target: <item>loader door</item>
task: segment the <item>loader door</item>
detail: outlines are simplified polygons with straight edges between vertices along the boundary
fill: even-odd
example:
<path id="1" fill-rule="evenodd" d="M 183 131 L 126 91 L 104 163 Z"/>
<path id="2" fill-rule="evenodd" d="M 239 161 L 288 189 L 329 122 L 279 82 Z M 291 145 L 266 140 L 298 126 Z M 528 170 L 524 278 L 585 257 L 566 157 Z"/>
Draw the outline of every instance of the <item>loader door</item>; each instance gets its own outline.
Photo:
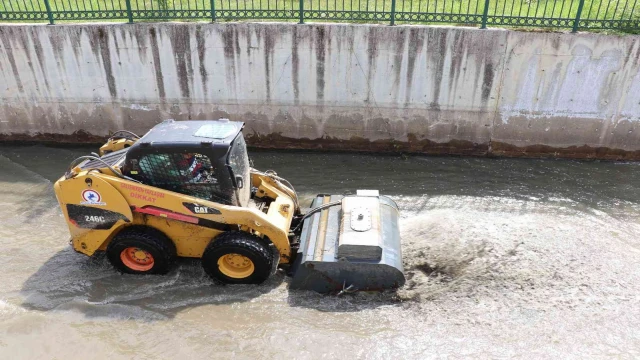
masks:
<path id="1" fill-rule="evenodd" d="M 244 207 L 248 206 L 249 200 L 251 195 L 250 184 L 245 184 L 245 182 L 250 182 L 250 166 L 245 141 L 243 135 L 239 134 L 233 143 L 228 154 L 228 166 L 231 173 L 231 178 L 234 179 L 237 196 L 238 205 Z"/>

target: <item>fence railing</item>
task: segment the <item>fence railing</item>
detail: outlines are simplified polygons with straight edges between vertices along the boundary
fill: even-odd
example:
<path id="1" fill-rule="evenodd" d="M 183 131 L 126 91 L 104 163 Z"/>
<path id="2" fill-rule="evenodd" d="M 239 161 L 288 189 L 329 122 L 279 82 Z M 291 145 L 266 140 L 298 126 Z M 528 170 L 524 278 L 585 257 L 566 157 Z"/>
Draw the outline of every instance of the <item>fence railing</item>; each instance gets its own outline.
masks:
<path id="1" fill-rule="evenodd" d="M 17 21 L 28 22 L 47 21 L 52 24 L 58 21 L 115 20 L 133 21 L 196 20 L 225 21 L 247 19 L 264 20 L 268 19 L 291 20 L 302 23 L 306 20 L 361 22 L 372 23 L 448 23 L 461 25 L 500 26 L 568 28 L 574 31 L 588 29 L 640 30 L 640 5 L 637 0 L 0 0 L 0 21 Z"/>

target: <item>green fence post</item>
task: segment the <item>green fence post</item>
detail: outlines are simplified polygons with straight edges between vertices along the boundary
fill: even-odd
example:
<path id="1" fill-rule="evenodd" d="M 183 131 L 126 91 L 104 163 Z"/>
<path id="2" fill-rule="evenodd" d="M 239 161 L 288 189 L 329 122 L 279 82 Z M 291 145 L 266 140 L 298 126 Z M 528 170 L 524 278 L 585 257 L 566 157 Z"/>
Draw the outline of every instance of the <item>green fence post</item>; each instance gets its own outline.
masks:
<path id="1" fill-rule="evenodd" d="M 45 5 L 49 22 L 50 24 L 54 24 L 54 20 L 50 5 L 49 0 L 44 0 Z"/>
<path id="2" fill-rule="evenodd" d="M 489 0 L 485 0 L 485 4 L 484 9 L 482 20 L 481 29 L 486 29 L 487 20 L 488 16 L 489 6 Z"/>
<path id="3" fill-rule="evenodd" d="M 396 5 L 396 0 L 392 0 L 391 3 L 391 18 L 390 25 L 393 26 L 395 25 L 395 21 Z"/>
<path id="4" fill-rule="evenodd" d="M 214 22 L 216 21 L 215 8 L 215 0 L 210 0 L 211 8 L 211 14 L 212 22 Z"/>
<path id="5" fill-rule="evenodd" d="M 304 0 L 299 0 L 299 24 L 304 24 Z"/>
<path id="6" fill-rule="evenodd" d="M 576 33 L 578 29 L 579 25 L 579 22 L 581 17 L 581 13 L 583 9 L 584 4 L 584 0 L 580 0 L 577 11 L 576 18 L 573 25 L 572 33 Z"/>
<path id="7" fill-rule="evenodd" d="M 128 21 L 129 23 L 133 23 L 133 17 L 131 5 L 131 1 L 130 0 L 126 0 L 126 6 L 128 18 Z"/>

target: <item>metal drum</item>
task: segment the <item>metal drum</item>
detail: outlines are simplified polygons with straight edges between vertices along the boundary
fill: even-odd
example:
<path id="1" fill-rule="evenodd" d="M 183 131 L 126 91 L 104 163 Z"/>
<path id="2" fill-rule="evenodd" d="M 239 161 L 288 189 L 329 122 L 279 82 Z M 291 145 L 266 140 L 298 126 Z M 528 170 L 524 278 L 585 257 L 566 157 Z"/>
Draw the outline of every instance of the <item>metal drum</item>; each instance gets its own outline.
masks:
<path id="1" fill-rule="evenodd" d="M 305 289 L 325 293 L 345 290 L 354 291 L 359 290 L 372 291 L 397 288 L 405 283 L 403 272 L 399 228 L 398 224 L 399 214 L 397 205 L 388 197 L 379 195 L 377 190 L 359 190 L 356 195 L 317 195 L 312 204 L 312 209 L 323 205 L 328 206 L 304 220 L 299 249 L 293 267 L 293 277 L 290 287 L 294 289 Z"/>

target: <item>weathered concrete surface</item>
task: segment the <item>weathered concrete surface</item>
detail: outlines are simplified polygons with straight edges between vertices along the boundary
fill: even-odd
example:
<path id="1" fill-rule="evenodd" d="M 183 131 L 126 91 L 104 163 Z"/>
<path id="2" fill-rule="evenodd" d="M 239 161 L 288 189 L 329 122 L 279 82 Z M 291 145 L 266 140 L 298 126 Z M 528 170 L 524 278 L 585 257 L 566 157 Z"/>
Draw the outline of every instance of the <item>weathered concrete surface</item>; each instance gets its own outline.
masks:
<path id="1" fill-rule="evenodd" d="M 494 154 L 542 153 L 573 157 L 622 158 L 640 159 L 639 129 L 637 124 L 640 119 L 640 36 L 619 37 L 589 34 L 569 35 L 530 33 L 509 33 L 499 104 L 493 129 L 492 148 Z"/>
<path id="2" fill-rule="evenodd" d="M 640 41 L 639 37 L 530 33 L 445 27 L 251 23 L 197 24 L 163 24 L 19 25 L 0 25 L 0 139 L 94 141 L 121 127 L 142 133 L 162 119 L 201 119 L 223 117 L 245 121 L 250 142 L 257 146 L 441 153 L 618 158 L 640 158 L 639 130 L 636 125 L 640 119 Z"/>

